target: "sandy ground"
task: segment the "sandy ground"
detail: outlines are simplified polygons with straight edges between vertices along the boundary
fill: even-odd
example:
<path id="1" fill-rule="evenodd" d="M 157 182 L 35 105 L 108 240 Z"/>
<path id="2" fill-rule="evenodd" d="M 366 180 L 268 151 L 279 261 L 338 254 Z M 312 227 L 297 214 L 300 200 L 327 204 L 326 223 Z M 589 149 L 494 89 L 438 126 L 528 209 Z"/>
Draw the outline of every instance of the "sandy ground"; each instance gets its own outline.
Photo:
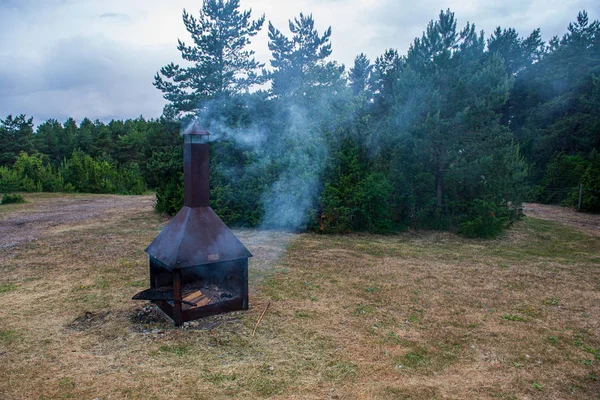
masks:
<path id="1" fill-rule="evenodd" d="M 524 203 L 524 211 L 527 216 L 561 223 L 572 227 L 589 234 L 596 236 L 600 236 L 600 215 L 598 214 L 581 213 L 571 208 L 567 208 L 555 205 L 548 205 L 533 203 Z"/>
<path id="2" fill-rule="evenodd" d="M 154 200 L 154 195 L 142 196 L 130 196 L 100 195 L 88 196 L 84 195 L 68 196 L 38 193 L 33 193 L 26 196 L 31 206 L 10 212 L 0 212 L 0 251 L 8 249 L 24 243 L 39 239 L 42 235 L 50 229 L 58 229 L 62 226 L 68 226 L 93 220 L 110 218 L 124 211 L 138 209 L 146 209 L 152 207 Z"/>

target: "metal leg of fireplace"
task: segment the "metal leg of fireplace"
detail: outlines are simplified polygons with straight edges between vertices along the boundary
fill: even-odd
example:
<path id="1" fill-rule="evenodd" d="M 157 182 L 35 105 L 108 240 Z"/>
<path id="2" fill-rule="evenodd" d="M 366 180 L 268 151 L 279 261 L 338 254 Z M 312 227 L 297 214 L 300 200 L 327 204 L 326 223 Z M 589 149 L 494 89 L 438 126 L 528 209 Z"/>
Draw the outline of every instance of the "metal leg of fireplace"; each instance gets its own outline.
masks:
<path id="1" fill-rule="evenodd" d="M 242 268 L 242 277 L 243 281 L 242 286 L 242 309 L 247 310 L 249 307 L 249 302 L 248 273 L 248 264 L 247 259 Z"/>
<path id="2" fill-rule="evenodd" d="M 177 269 L 173 271 L 173 281 L 174 299 L 173 304 L 174 314 L 174 321 L 176 326 L 179 326 L 183 324 L 182 303 L 182 279 L 181 270 Z"/>

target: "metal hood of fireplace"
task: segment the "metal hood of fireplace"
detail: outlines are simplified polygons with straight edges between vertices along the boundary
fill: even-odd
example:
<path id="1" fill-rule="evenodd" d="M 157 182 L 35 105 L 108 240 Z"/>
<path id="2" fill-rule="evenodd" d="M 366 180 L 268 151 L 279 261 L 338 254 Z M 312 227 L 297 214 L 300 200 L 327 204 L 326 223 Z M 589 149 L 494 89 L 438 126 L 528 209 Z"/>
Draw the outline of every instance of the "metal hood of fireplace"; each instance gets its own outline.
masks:
<path id="1" fill-rule="evenodd" d="M 252 255 L 233 233 L 216 214 L 209 205 L 209 133 L 200 126 L 194 124 L 184 132 L 184 206 L 146 249 L 147 254 L 171 270 L 199 266 L 214 263 L 218 263 L 252 257 Z"/>
<path id="2" fill-rule="evenodd" d="M 169 269 L 178 269 L 228 261 L 251 257 L 253 256 L 210 207 L 192 207 L 184 206 L 148 247 L 146 253 L 157 260 Z"/>

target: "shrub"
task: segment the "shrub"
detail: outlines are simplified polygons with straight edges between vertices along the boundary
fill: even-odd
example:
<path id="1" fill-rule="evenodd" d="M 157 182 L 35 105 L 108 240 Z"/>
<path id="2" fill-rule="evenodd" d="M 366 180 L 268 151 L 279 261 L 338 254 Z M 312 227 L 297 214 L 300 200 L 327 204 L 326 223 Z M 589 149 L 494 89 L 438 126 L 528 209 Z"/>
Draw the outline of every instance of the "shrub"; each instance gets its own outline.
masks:
<path id="1" fill-rule="evenodd" d="M 588 158 L 589 164 L 582 178 L 583 191 L 582 200 L 582 211 L 585 211 L 599 213 L 600 211 L 600 154 L 595 148 L 590 154 Z"/>
<path id="2" fill-rule="evenodd" d="M 48 157 L 39 153 L 29 154 L 21 152 L 12 168 L 0 167 L 0 190 L 7 192 L 17 191 L 34 192 L 73 192 L 98 193 L 142 194 L 146 188 L 137 164 L 133 163 L 127 168 L 120 168 L 104 160 L 97 159 L 76 150 L 69 159 L 65 159 L 57 169 L 49 164 Z"/>
<path id="3" fill-rule="evenodd" d="M 157 212 L 164 213 L 171 215 L 175 215 L 180 210 L 183 205 L 184 201 L 183 173 L 180 172 L 170 179 L 160 184 L 156 189 L 156 200 L 155 209 Z"/>
<path id="4" fill-rule="evenodd" d="M 0 166 L 0 191 L 5 192 L 11 192 L 18 191 L 20 187 L 20 181 L 17 172 L 13 169 L 8 168 Z"/>
<path id="5" fill-rule="evenodd" d="M 459 223 L 459 232 L 467 237 L 490 238 L 496 236 L 505 229 L 509 222 L 508 213 L 506 208 L 499 205 L 492 201 L 488 201 L 480 199 L 475 199 L 471 204 L 463 221 Z"/>
<path id="6" fill-rule="evenodd" d="M 390 206 L 393 188 L 387 177 L 383 174 L 379 173 L 370 173 L 362 184 L 362 194 L 363 202 L 361 203 L 360 212 L 363 226 L 366 230 L 374 232 L 386 232 L 391 231 L 393 227 L 392 220 L 392 210 Z"/>
<path id="7" fill-rule="evenodd" d="M 1 201 L 0 200 L 0 204 L 4 205 L 5 204 L 15 204 L 26 203 L 25 199 L 21 196 L 17 194 L 4 194 Z"/>

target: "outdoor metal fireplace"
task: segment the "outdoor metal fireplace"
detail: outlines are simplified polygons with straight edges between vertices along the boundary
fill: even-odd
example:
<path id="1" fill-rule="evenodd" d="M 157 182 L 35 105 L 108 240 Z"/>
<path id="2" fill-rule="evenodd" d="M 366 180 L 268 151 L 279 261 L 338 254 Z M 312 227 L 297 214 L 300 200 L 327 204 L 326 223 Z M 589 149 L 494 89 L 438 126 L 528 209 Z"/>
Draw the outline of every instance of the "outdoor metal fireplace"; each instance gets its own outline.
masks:
<path id="1" fill-rule="evenodd" d="M 133 300 L 150 300 L 155 304 L 179 326 L 185 322 L 228 311 L 248 309 L 248 258 L 253 256 L 209 206 L 209 132 L 194 124 L 184 132 L 184 206 L 148 247 L 145 251 L 149 256 L 150 288 L 135 295 Z"/>

